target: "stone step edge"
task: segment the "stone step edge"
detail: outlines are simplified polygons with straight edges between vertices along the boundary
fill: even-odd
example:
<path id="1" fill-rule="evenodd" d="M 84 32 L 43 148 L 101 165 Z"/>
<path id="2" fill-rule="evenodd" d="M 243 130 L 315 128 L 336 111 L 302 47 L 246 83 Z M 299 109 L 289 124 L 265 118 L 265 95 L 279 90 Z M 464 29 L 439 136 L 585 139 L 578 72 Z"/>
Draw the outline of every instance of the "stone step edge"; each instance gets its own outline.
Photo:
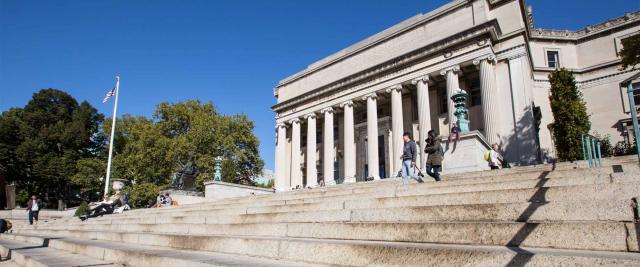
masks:
<path id="1" fill-rule="evenodd" d="M 566 231 L 568 225 L 574 225 L 579 228 L 587 225 L 597 227 L 602 226 L 617 226 L 617 230 L 624 230 L 626 235 L 615 242 L 609 242 L 612 247 L 602 247 L 598 249 L 588 242 L 570 246 L 563 246 L 561 240 L 546 246 L 528 246 L 538 248 L 558 248 L 580 250 L 630 252 L 639 252 L 637 236 L 628 234 L 636 230 L 632 223 L 624 222 L 586 222 L 582 221 L 574 222 L 480 222 L 403 222 L 399 223 L 385 222 L 364 222 L 360 223 L 354 222 L 308 223 L 263 223 L 229 224 L 223 226 L 241 226 L 245 225 L 257 227 L 261 225 L 284 225 L 284 232 L 273 234 L 207 234 L 200 231 L 196 233 L 184 232 L 170 232 L 135 230 L 128 231 L 124 229 L 33 229 L 22 231 L 16 231 L 17 234 L 34 234 L 40 231 L 47 231 L 54 235 L 68 233 L 105 234 L 158 235 L 188 237 L 241 238 L 247 237 L 252 238 L 256 237 L 267 238 L 312 238 L 322 240 L 331 240 L 339 237 L 322 237 L 318 235 L 296 235 L 295 227 L 292 236 L 289 232 L 289 227 L 304 225 L 319 225 L 337 227 L 345 225 L 357 225 L 359 232 L 368 227 L 374 228 L 383 225 L 392 225 L 396 228 L 406 224 L 410 229 L 417 225 L 426 225 L 437 229 L 425 230 L 428 232 L 445 228 L 451 231 L 456 231 L 456 227 L 461 227 L 472 224 L 479 224 L 481 228 L 490 225 L 491 232 L 507 229 L 512 225 L 519 226 L 521 230 L 552 226 L 557 231 Z M 424 241 L 412 241 L 406 238 L 402 240 L 369 239 L 371 237 L 346 237 L 342 235 L 340 239 L 351 240 L 382 241 L 389 242 L 437 243 L 444 244 L 464 244 L 482 246 L 501 246 L 502 241 L 493 239 L 484 242 L 496 242 L 494 243 L 468 243 L 469 239 L 465 239 L 460 242 Z M 580 236 L 580 230 L 573 229 L 575 236 Z M 609 227 L 605 227 L 600 233 L 611 231 Z M 172 227 L 186 226 L 188 231 L 190 226 L 177 224 Z M 519 240 L 520 244 L 526 240 Z M 511 242 L 516 242 L 512 238 Z"/>
<path id="2" fill-rule="evenodd" d="M 261 257 L 241 255 L 229 253 L 206 251 L 196 251 L 178 248 L 137 244 L 100 240 L 84 240 L 75 238 L 37 235 L 31 235 L 9 234 L 0 236 L 0 240 L 8 240 L 26 243 L 36 244 L 48 239 L 50 244 L 54 243 L 72 244 L 72 247 L 78 246 L 84 246 L 90 248 L 71 251 L 64 248 L 59 248 L 54 244 L 52 249 L 105 261 L 109 260 L 130 266 L 129 260 L 123 262 L 120 257 L 112 259 L 113 257 L 123 255 L 120 253 L 132 253 L 137 256 L 141 254 L 145 257 L 149 257 L 156 260 L 160 260 L 164 259 L 172 263 L 172 265 L 178 264 L 180 266 L 238 266 L 238 262 L 226 264 L 217 262 L 210 265 L 205 263 L 220 259 L 222 257 L 231 257 L 236 259 L 245 261 L 243 265 L 250 264 L 254 266 L 284 266 L 288 267 L 301 266 L 324 266 L 315 264 L 302 262 L 297 262 L 279 259 L 273 259 Z M 106 251 L 98 256 L 100 257 L 93 257 L 83 253 L 95 252 L 95 248 Z M 166 256 L 160 255 L 159 251 L 169 252 L 170 256 Z M 194 258 L 194 256 L 208 256 L 208 259 Z M 21 237 L 26 237 L 28 240 L 15 241 Z M 109 249 L 113 253 L 106 253 Z M 104 259 L 109 256 L 111 259 Z M 260 262 L 262 264 L 253 265 Z"/>
<path id="3" fill-rule="evenodd" d="M 51 254 L 51 256 L 59 259 L 60 257 L 68 259 L 70 257 L 78 258 L 79 257 L 84 259 L 89 262 L 93 262 L 92 265 L 99 266 L 124 266 L 119 264 L 108 262 L 85 255 L 66 251 L 58 249 L 31 243 L 9 239 L 0 239 L 0 250 L 3 254 L 2 256 L 4 260 L 11 260 L 15 262 L 17 266 L 27 266 L 25 265 L 33 266 L 33 264 L 40 266 L 48 266 L 49 262 L 44 262 L 42 258 L 43 254 L 42 252 L 32 255 L 28 251 L 24 252 L 21 248 L 17 249 L 16 246 L 21 246 L 43 250 L 47 251 L 46 255 Z"/>
<path id="4" fill-rule="evenodd" d="M 389 247 L 397 249 L 410 249 L 427 250 L 432 249 L 439 250 L 448 249 L 466 251 L 478 251 L 494 253 L 535 254 L 539 254 L 553 256 L 567 256 L 591 258 L 599 258 L 616 259 L 636 261 L 640 264 L 640 253 L 628 252 L 615 252 L 603 251 L 583 250 L 548 248 L 540 248 L 518 247 L 480 245 L 450 244 L 428 243 L 402 242 L 376 241 L 358 240 L 322 239 L 310 238 L 294 238 L 290 237 L 278 238 L 250 237 L 256 240 L 268 240 L 282 242 L 302 242 L 320 244 L 339 244 L 354 245 L 372 247 Z M 26 237 L 45 238 L 47 237 L 36 235 L 21 235 Z M 57 242 L 69 242 L 68 238 L 63 237 L 63 239 L 56 239 Z M 280 256 L 273 259 L 281 260 Z M 249 237 L 242 237 L 241 239 L 246 239 Z M 0 235 L 0 239 L 5 238 Z M 223 253 L 226 254 L 234 254 L 232 253 Z M 153 247 L 148 245 L 143 245 L 146 246 Z"/>

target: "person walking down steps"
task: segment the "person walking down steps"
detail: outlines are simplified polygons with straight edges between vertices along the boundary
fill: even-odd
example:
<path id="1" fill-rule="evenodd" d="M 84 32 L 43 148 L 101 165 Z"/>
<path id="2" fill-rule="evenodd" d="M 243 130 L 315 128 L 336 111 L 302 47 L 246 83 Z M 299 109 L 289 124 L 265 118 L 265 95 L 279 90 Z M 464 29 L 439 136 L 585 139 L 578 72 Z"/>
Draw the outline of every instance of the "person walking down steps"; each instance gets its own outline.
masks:
<path id="1" fill-rule="evenodd" d="M 403 135 L 404 147 L 403 146 L 402 164 L 401 173 L 403 186 L 407 186 L 409 182 L 409 176 L 421 183 L 424 182 L 421 178 L 415 175 L 414 169 L 416 166 L 416 162 L 417 152 L 416 143 L 410 138 L 410 134 L 406 131 Z"/>
<path id="2" fill-rule="evenodd" d="M 432 177 L 437 181 L 441 181 L 440 174 L 444 153 L 441 143 L 440 138 L 433 129 L 428 132 L 428 139 L 425 140 L 426 144 L 425 151 L 428 155 L 426 165 L 426 171 L 428 175 Z"/>

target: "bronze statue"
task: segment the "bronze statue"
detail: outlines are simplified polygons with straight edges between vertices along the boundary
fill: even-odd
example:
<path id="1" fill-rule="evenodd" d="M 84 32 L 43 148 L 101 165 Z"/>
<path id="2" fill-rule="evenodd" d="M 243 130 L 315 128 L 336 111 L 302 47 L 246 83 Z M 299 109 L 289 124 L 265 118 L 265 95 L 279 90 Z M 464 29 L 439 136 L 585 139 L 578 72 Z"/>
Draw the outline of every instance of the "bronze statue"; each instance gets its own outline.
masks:
<path id="1" fill-rule="evenodd" d="M 177 162 L 181 169 L 173 175 L 172 180 L 172 187 L 176 189 L 185 190 L 195 190 L 195 180 L 198 173 L 198 167 L 195 162 L 194 156 L 190 156 L 188 161 L 184 164 L 177 156 L 176 158 Z"/>

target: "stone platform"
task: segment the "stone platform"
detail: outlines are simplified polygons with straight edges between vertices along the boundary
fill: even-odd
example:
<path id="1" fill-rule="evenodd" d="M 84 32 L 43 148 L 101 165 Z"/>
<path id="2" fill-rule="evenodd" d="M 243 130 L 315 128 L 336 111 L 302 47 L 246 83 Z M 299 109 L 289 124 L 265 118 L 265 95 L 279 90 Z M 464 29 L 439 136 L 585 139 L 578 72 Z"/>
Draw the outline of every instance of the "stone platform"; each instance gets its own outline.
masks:
<path id="1" fill-rule="evenodd" d="M 640 167 L 637 161 L 625 158 L 607 162 L 607 167 L 589 169 L 576 167 L 576 163 L 565 163 L 446 175 L 443 182 L 412 183 L 405 189 L 398 178 L 264 195 L 255 195 L 220 200 L 215 202 L 159 209 L 143 209 L 81 221 L 74 217 L 36 226 L 21 226 L 9 234 L 0 235 L 1 252 L 12 251 L 11 262 L 19 266 L 59 266 L 44 254 L 74 255 L 88 264 L 144 266 L 444 266 L 640 266 L 640 227 L 636 221 L 632 199 L 640 196 Z"/>

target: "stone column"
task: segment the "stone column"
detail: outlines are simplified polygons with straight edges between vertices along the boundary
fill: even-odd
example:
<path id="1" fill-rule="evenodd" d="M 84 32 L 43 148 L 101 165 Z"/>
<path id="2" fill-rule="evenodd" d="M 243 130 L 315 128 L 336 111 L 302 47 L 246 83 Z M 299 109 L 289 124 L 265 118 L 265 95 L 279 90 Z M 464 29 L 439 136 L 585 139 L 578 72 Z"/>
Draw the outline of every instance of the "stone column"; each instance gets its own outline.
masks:
<path id="1" fill-rule="evenodd" d="M 429 76 L 425 75 L 412 81 L 413 84 L 416 85 L 417 89 L 418 120 L 419 126 L 420 161 L 422 161 L 417 165 L 424 170 L 426 166 L 426 160 L 427 156 L 424 150 L 426 142 L 425 141 L 428 137 L 428 133 L 431 129 L 431 120 L 429 96 L 428 87 Z"/>
<path id="2" fill-rule="evenodd" d="M 403 142 L 402 138 L 403 132 L 403 125 L 402 102 L 402 85 L 395 85 L 385 91 L 391 94 L 392 123 L 392 135 L 393 153 L 393 157 L 390 163 L 391 176 L 395 175 L 401 169 L 402 163 L 401 155 L 403 154 Z"/>
<path id="3" fill-rule="evenodd" d="M 378 129 L 377 106 L 377 97 L 376 93 L 372 93 L 362 98 L 367 101 L 367 154 L 368 176 L 370 176 L 366 178 L 372 177 L 375 181 L 380 179 L 379 173 L 378 144 Z"/>
<path id="4" fill-rule="evenodd" d="M 286 168 L 289 168 L 286 164 L 286 125 L 283 123 L 277 123 L 276 127 L 277 135 L 276 147 L 275 164 L 275 179 L 274 183 L 276 191 L 285 191 L 289 189 L 286 185 Z"/>
<path id="5" fill-rule="evenodd" d="M 324 131 L 323 138 L 324 136 L 323 145 L 324 149 L 323 154 L 323 165 L 324 181 L 326 186 L 331 185 L 335 185 L 336 183 L 334 179 L 334 135 L 333 108 L 329 107 L 324 109 L 320 112 L 324 114 Z"/>
<path id="6" fill-rule="evenodd" d="M 498 109 L 499 103 L 497 92 L 495 72 L 493 64 L 495 63 L 496 58 L 492 55 L 488 56 L 488 57 L 477 59 L 472 62 L 476 65 L 479 65 L 480 76 L 481 96 L 484 124 L 485 135 L 490 145 L 499 143 L 499 136 L 500 114 Z"/>
<path id="7" fill-rule="evenodd" d="M 297 117 L 289 121 L 292 128 L 291 143 L 291 187 L 294 188 L 298 186 L 302 187 L 302 174 L 300 166 L 301 164 L 301 144 L 300 140 L 301 136 L 300 131 L 300 120 Z"/>
<path id="8" fill-rule="evenodd" d="M 307 182 L 306 186 L 312 188 L 317 186 L 317 180 L 316 157 L 316 113 L 311 113 L 305 116 L 307 120 L 307 149 L 306 156 L 307 154 L 306 163 L 306 176 Z"/>
<path id="9" fill-rule="evenodd" d="M 354 128 L 353 101 L 347 101 L 341 104 L 344 114 L 344 148 L 345 176 L 344 183 L 352 183 L 356 182 L 356 158 L 355 147 Z"/>
<path id="10" fill-rule="evenodd" d="M 449 129 L 451 129 L 454 124 L 456 120 L 454 114 L 455 109 L 453 101 L 451 100 L 451 96 L 459 89 L 458 72 L 460 72 L 460 66 L 456 65 L 441 71 L 441 75 L 446 76 L 447 103 L 448 116 L 449 124 Z"/>

